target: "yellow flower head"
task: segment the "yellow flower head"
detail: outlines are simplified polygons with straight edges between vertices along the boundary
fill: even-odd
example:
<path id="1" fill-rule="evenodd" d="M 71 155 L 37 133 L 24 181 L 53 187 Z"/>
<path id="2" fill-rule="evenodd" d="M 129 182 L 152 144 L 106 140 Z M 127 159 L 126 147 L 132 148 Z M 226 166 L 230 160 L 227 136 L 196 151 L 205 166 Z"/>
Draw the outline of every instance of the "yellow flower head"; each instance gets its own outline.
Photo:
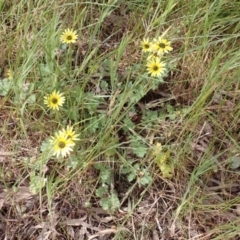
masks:
<path id="1" fill-rule="evenodd" d="M 69 44 L 71 43 L 75 43 L 78 37 L 77 32 L 72 30 L 73 29 L 69 29 L 69 28 L 65 30 L 60 37 L 60 41 L 63 43 Z"/>
<path id="2" fill-rule="evenodd" d="M 161 54 L 168 53 L 168 52 L 173 50 L 174 49 L 170 46 L 171 42 L 167 41 L 166 39 L 162 39 L 160 36 L 155 42 L 153 46 L 154 50 L 158 52 L 158 54 Z"/>
<path id="3" fill-rule="evenodd" d="M 11 80 L 13 76 L 12 75 L 12 71 L 9 69 L 8 69 L 6 74 L 8 79 Z"/>
<path id="4" fill-rule="evenodd" d="M 159 60 L 160 62 L 161 56 L 159 56 L 158 52 L 154 52 L 150 54 L 147 58 L 148 61 L 153 60 Z"/>
<path id="5" fill-rule="evenodd" d="M 76 134 L 74 130 L 73 132 L 73 127 L 67 126 L 67 129 L 63 129 L 61 132 L 61 133 L 66 135 L 67 139 L 69 139 L 74 142 L 75 141 L 79 140 L 78 136 L 80 135 L 78 134 Z"/>
<path id="6" fill-rule="evenodd" d="M 65 100 L 65 98 L 62 93 L 61 93 L 54 91 L 52 93 L 44 97 L 44 104 L 47 105 L 48 108 L 55 110 L 59 110 L 59 106 L 60 107 L 64 104 Z"/>
<path id="7" fill-rule="evenodd" d="M 72 151 L 75 144 L 72 140 L 68 138 L 66 134 L 65 134 L 60 131 L 58 133 L 57 132 L 53 138 L 52 136 L 50 142 L 52 145 L 53 155 L 57 156 L 58 157 L 60 156 L 65 157 L 70 154 L 71 150 Z"/>
<path id="8" fill-rule="evenodd" d="M 150 42 L 148 38 L 146 39 L 144 38 L 142 42 L 141 40 L 142 51 L 145 52 L 151 52 L 152 50 L 152 45 L 153 45 L 151 41 Z"/>
<path id="9" fill-rule="evenodd" d="M 157 76 L 157 77 L 162 75 L 165 71 L 166 70 L 165 65 L 166 64 L 162 62 L 158 59 L 154 60 L 150 60 L 147 64 L 147 70 L 149 74 L 153 77 Z"/>

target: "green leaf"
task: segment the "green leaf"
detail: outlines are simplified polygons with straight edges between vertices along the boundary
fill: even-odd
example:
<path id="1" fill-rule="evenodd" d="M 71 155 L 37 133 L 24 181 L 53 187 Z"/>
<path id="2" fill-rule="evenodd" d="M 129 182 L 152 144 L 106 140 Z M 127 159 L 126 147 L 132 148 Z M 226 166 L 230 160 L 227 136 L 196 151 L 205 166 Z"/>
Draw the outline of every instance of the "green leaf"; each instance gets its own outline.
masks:
<path id="1" fill-rule="evenodd" d="M 69 158 L 68 167 L 72 169 L 75 169 L 79 163 L 79 159 L 78 156 L 69 156 Z"/>
<path id="2" fill-rule="evenodd" d="M 236 156 L 236 157 L 231 158 L 230 163 L 231 161 L 230 168 L 232 169 L 236 169 L 240 167 L 240 157 Z"/>
<path id="3" fill-rule="evenodd" d="M 112 193 L 111 196 L 110 196 L 106 198 L 102 198 L 99 203 L 100 203 L 100 204 L 105 211 L 108 211 L 113 212 L 118 209 L 119 209 L 120 205 L 120 202 L 118 196 L 114 193 Z"/>
<path id="4" fill-rule="evenodd" d="M 96 188 L 96 196 L 100 198 L 102 198 L 104 195 L 105 197 L 108 192 L 108 186 L 107 185 L 103 185 L 103 186 L 98 188 L 97 190 Z"/>
<path id="5" fill-rule="evenodd" d="M 111 169 L 107 166 L 103 164 L 95 164 L 94 167 L 100 171 L 100 176 L 101 182 L 105 184 L 105 183 L 110 184 L 111 180 Z"/>
<path id="6" fill-rule="evenodd" d="M 175 120 L 177 116 L 177 112 L 174 112 L 176 113 L 171 114 L 168 116 L 170 120 Z"/>
<path id="7" fill-rule="evenodd" d="M 146 155 L 148 149 L 145 144 L 142 143 L 138 141 L 134 141 L 130 143 L 130 145 L 132 148 L 133 153 L 136 154 L 137 157 L 142 158 Z"/>
<path id="8" fill-rule="evenodd" d="M 142 175 L 139 179 L 139 184 L 143 186 L 146 185 L 150 185 L 148 184 L 152 183 L 153 180 L 151 176 L 150 175 L 149 170 L 148 172 L 145 168 L 142 172 Z"/>
<path id="9" fill-rule="evenodd" d="M 68 46 L 67 44 L 63 43 L 62 43 L 59 48 L 61 50 L 66 50 Z"/>
<path id="10" fill-rule="evenodd" d="M 47 64 L 39 64 L 39 70 L 42 77 L 45 77 L 49 75 L 52 75 L 52 71 L 51 70 Z"/>
<path id="11" fill-rule="evenodd" d="M 78 106 L 70 106 L 72 107 L 67 110 L 67 111 L 69 119 L 73 120 L 73 121 L 77 122 L 79 118 L 79 110 L 78 112 L 79 108 Z"/>
<path id="12" fill-rule="evenodd" d="M 103 169 L 105 170 L 102 170 L 100 175 L 101 179 L 101 180 L 103 183 L 107 183 L 110 184 L 111 180 L 111 170 L 107 169 Z"/>
<path id="13" fill-rule="evenodd" d="M 36 101 L 36 94 L 32 94 L 28 97 L 27 102 L 27 103 L 32 104 L 34 104 Z"/>
<path id="14" fill-rule="evenodd" d="M 84 107 L 87 108 L 90 114 L 94 114 L 99 105 L 102 101 L 102 97 L 98 96 L 95 95 L 91 93 L 87 93 L 84 98 Z"/>
<path id="15" fill-rule="evenodd" d="M 158 118 L 158 111 L 147 111 L 147 119 L 152 121 L 156 121 Z"/>
<path id="16" fill-rule="evenodd" d="M 46 140 L 42 142 L 40 149 L 42 152 L 46 152 L 51 150 L 52 148 L 52 146 L 49 141 L 49 138 L 47 139 Z"/>
<path id="17" fill-rule="evenodd" d="M 133 167 L 130 165 L 123 165 L 125 166 L 121 166 L 121 171 L 120 169 L 121 174 L 127 174 L 132 172 L 133 171 Z"/>
<path id="18" fill-rule="evenodd" d="M 130 183 L 131 182 L 135 179 L 136 179 L 137 175 L 136 172 L 132 171 L 127 177 L 127 179 Z"/>
<path id="19" fill-rule="evenodd" d="M 11 88 L 11 84 L 12 84 L 11 80 L 4 78 L 6 79 L 1 80 L 0 83 L 0 96 L 4 96 L 7 95 L 7 94 Z"/>
<path id="20" fill-rule="evenodd" d="M 124 119 L 124 123 L 123 130 L 127 131 L 130 129 L 128 128 L 133 129 L 134 129 L 135 125 L 132 121 L 127 115 Z"/>
<path id="21" fill-rule="evenodd" d="M 107 82 L 105 81 L 101 81 L 100 84 L 101 89 L 106 90 L 104 91 L 108 90 L 109 87 Z"/>
<path id="22" fill-rule="evenodd" d="M 33 171 L 30 175 L 30 183 L 29 190 L 34 194 L 36 194 L 40 192 L 45 185 L 47 180 L 47 178 L 45 178 L 42 176 L 36 176 L 34 172 Z"/>
<path id="23" fill-rule="evenodd" d="M 174 107 L 172 105 L 168 104 L 167 105 L 167 112 L 171 114 L 174 112 Z"/>

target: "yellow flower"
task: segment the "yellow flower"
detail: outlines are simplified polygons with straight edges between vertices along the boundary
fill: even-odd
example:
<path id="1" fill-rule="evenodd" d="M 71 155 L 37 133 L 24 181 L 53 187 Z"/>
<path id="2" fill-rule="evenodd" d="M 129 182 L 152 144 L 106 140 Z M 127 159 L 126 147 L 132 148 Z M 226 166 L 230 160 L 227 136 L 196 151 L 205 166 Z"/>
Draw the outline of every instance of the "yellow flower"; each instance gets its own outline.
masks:
<path id="1" fill-rule="evenodd" d="M 75 141 L 79 140 L 78 136 L 80 135 L 78 134 L 76 134 L 74 130 L 73 132 L 73 127 L 67 126 L 67 127 L 66 131 L 64 128 L 61 132 L 61 133 L 66 135 L 67 139 L 69 139 L 74 142 Z"/>
<path id="2" fill-rule="evenodd" d="M 60 132 L 56 133 L 54 137 L 51 137 L 50 142 L 52 144 L 52 148 L 53 154 L 54 155 L 58 157 L 60 156 L 65 157 L 70 154 L 71 150 L 72 151 L 75 144 L 70 138 L 68 138 L 66 134 L 59 131 Z"/>
<path id="3" fill-rule="evenodd" d="M 174 49 L 170 46 L 171 42 L 167 41 L 166 39 L 162 39 L 160 36 L 155 42 L 153 46 L 154 50 L 158 52 L 158 54 L 161 54 L 168 53 L 168 52 L 173 50 Z"/>
<path id="4" fill-rule="evenodd" d="M 149 74 L 153 77 L 157 76 L 161 76 L 164 72 L 166 70 L 165 67 L 165 63 L 162 62 L 158 59 L 154 60 L 150 60 L 147 64 L 147 70 Z"/>
<path id="5" fill-rule="evenodd" d="M 8 69 L 6 74 L 8 79 L 11 80 L 13 76 L 12 75 L 12 71 L 9 69 Z"/>
<path id="6" fill-rule="evenodd" d="M 155 60 L 159 60 L 160 62 L 161 56 L 159 56 L 157 52 L 153 52 L 155 53 L 151 53 L 147 58 L 147 61 L 153 60 L 157 61 Z"/>
<path id="7" fill-rule="evenodd" d="M 60 41 L 63 43 L 68 43 L 66 44 L 75 43 L 78 37 L 77 32 L 72 30 L 73 29 L 69 29 L 69 28 L 65 30 L 60 37 Z"/>
<path id="8" fill-rule="evenodd" d="M 142 42 L 141 40 L 142 51 L 145 52 L 151 52 L 152 50 L 152 42 L 150 42 L 148 38 L 146 39 L 144 38 Z"/>
<path id="9" fill-rule="evenodd" d="M 44 97 L 44 104 L 47 105 L 48 108 L 55 110 L 59 110 L 59 106 L 60 107 L 64 104 L 65 100 L 65 98 L 62 93 L 60 93 L 55 91 L 54 90 L 51 94 Z"/>

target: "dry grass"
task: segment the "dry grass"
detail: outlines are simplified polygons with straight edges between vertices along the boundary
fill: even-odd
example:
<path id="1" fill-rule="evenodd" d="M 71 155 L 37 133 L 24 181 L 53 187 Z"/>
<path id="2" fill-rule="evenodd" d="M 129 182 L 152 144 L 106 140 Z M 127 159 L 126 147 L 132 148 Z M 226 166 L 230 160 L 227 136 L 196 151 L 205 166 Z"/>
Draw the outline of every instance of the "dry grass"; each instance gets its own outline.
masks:
<path id="1" fill-rule="evenodd" d="M 1 82 L 6 78 L 6 70 L 10 67 L 14 74 L 13 83 L 7 94 L 0 95 L 0 233 L 1 239 L 34 239 L 38 240 L 57 239 L 100 239 L 143 239 L 160 240 L 189 239 L 196 240 L 239 239 L 240 190 L 239 177 L 239 78 L 239 31 L 238 0 L 230 2 L 201 0 L 198 4 L 193 1 L 131 1 L 97 1 L 97 3 L 69 1 L 54 1 L 48 4 L 44 1 L 11 1 L 0 3 L 2 26 L 0 34 L 0 58 Z M 144 72 L 143 59 L 139 43 L 143 37 L 156 37 L 170 27 L 166 37 L 172 40 L 173 52 L 168 56 L 170 69 L 162 84 L 153 90 Z M 41 150 L 42 143 L 58 129 L 69 123 L 75 124 L 81 139 L 72 158 L 59 161 L 53 158 L 46 161 Z M 67 100 L 68 107 L 57 115 L 47 112 L 42 103 L 43 96 L 53 88 L 53 83 L 71 97 Z M 169 159 L 174 170 L 173 178 L 164 178 L 149 152 L 153 144 L 158 142 L 171 152 Z M 106 194 L 116 194 L 120 204 L 115 211 L 103 210 L 97 190 L 104 185 L 102 180 L 110 178 Z M 79 36 L 78 42 L 64 56 L 64 50 L 59 47 L 59 34 L 67 27 L 77 29 Z M 48 178 L 45 186 L 35 195 L 31 191 L 32 172 Z M 137 162 L 140 166 L 133 181 L 128 181 L 127 176 L 122 173 L 122 166 L 126 163 L 131 171 Z M 141 180 L 149 173 L 153 181 L 141 186 Z M 142 158 L 132 149 L 136 146 L 142 151 L 147 150 Z M 42 66 L 48 67 L 47 74 L 39 70 Z M 104 169 L 97 168 L 95 163 L 100 163 Z M 43 168 L 37 169 L 40 160 Z"/>

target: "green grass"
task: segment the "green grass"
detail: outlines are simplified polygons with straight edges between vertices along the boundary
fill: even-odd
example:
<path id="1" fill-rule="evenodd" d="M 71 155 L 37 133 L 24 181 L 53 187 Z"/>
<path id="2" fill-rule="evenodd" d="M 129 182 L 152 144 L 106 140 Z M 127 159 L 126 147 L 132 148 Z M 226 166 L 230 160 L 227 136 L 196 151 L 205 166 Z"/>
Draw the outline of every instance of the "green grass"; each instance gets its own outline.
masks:
<path id="1" fill-rule="evenodd" d="M 38 239 L 44 236 L 48 239 L 92 239 L 102 234 L 108 239 L 239 239 L 239 233 L 239 149 L 239 72 L 240 53 L 239 46 L 239 1 L 187 1 L 183 0 L 175 1 L 112 1 L 19 1 L 11 0 L 0 3 L 2 27 L 0 41 L 1 58 L 0 63 L 1 74 L 0 85 L 0 121 L 1 125 L 0 146 L 0 214 L 1 222 L 0 233 L 2 238 L 17 239 Z M 172 43 L 173 51 L 163 56 L 168 70 L 163 78 L 151 78 L 146 71 L 146 55 L 142 53 L 140 41 L 144 38 L 156 38 L 162 35 Z M 73 126 L 80 139 L 76 144 L 72 153 L 66 158 L 57 158 L 49 154 L 49 137 L 69 124 Z M 58 112 L 48 110 L 43 103 L 44 96 L 58 89 L 67 99 Z M 77 31 L 78 39 L 76 43 L 66 46 L 59 41 L 60 36 L 67 27 Z M 9 81 L 6 77 L 9 68 L 14 76 Z M 156 143 L 161 143 L 162 149 L 156 147 Z"/>

